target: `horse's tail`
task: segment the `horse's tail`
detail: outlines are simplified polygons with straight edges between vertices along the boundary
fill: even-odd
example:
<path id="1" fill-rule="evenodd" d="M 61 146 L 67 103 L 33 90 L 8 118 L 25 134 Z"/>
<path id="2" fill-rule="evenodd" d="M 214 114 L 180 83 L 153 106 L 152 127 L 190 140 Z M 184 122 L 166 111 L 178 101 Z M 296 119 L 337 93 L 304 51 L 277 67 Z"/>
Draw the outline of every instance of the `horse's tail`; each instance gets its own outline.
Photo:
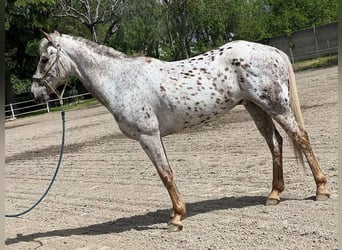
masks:
<path id="1" fill-rule="evenodd" d="M 287 64 L 289 73 L 289 91 L 290 107 L 297 122 L 299 127 L 304 130 L 304 121 L 301 110 L 300 105 L 295 77 L 294 70 L 292 66 L 291 62 L 289 58 L 285 53 L 281 53 L 285 60 Z M 299 148 L 298 144 L 297 144 L 293 138 L 292 137 L 293 146 L 296 157 L 300 162 L 303 166 L 304 164 L 303 155 Z"/>

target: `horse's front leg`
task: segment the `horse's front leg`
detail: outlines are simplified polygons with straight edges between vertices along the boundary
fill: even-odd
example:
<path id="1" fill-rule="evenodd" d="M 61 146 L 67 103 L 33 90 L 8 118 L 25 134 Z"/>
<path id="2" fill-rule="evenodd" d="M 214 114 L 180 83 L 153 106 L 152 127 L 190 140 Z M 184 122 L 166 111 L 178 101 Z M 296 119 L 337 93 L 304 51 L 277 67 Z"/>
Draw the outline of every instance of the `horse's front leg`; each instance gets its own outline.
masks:
<path id="1" fill-rule="evenodd" d="M 168 231 L 180 231 L 183 227 L 181 220 L 185 217 L 186 211 L 185 204 L 181 195 L 177 188 L 173 179 L 173 174 L 168 162 L 159 132 L 151 135 L 140 135 L 139 141 L 145 151 L 153 163 L 157 170 L 159 175 L 165 186 L 171 198 L 172 204 L 173 206 L 171 214 L 171 218 L 168 224 Z"/>

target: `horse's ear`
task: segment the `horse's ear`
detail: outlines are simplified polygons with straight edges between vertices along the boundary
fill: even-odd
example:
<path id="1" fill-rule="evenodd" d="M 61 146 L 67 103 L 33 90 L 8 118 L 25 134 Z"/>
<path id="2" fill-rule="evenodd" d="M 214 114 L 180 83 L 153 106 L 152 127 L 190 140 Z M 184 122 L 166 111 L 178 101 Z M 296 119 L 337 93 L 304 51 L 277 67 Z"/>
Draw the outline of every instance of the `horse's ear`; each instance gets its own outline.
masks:
<path id="1" fill-rule="evenodd" d="M 45 32 L 41 29 L 39 29 L 40 31 L 49 42 L 52 43 L 52 38 L 49 34 Z"/>
<path id="2" fill-rule="evenodd" d="M 54 35 L 59 36 L 60 36 L 60 34 L 56 29 L 54 32 Z"/>

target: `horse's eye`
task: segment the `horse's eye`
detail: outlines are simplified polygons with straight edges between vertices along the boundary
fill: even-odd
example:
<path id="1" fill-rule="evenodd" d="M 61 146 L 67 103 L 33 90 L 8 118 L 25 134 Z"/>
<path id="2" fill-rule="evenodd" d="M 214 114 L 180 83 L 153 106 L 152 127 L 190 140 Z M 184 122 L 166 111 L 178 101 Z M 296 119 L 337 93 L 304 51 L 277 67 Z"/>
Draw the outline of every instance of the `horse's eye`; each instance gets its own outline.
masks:
<path id="1" fill-rule="evenodd" d="M 47 63 L 49 59 L 45 57 L 44 57 L 41 59 L 42 63 L 46 64 Z"/>

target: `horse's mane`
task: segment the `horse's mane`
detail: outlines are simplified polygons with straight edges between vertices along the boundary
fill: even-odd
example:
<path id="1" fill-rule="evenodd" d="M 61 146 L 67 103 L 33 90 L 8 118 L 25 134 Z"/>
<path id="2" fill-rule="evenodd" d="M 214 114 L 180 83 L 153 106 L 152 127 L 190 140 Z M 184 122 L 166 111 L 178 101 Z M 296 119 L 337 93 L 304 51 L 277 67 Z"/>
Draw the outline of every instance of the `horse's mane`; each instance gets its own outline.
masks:
<path id="1" fill-rule="evenodd" d="M 100 45 L 94 42 L 84 38 L 80 37 L 76 37 L 65 35 L 62 36 L 65 37 L 71 37 L 73 40 L 78 41 L 84 44 L 89 48 L 95 52 L 99 54 L 111 57 L 126 57 L 126 54 L 125 54 L 110 47 L 108 47 L 104 45 Z"/>
<path id="2" fill-rule="evenodd" d="M 71 39 L 80 42 L 86 46 L 91 50 L 98 54 L 116 58 L 117 57 L 127 57 L 127 55 L 121 52 L 114 50 L 113 48 L 102 45 L 100 45 L 94 42 L 84 38 L 80 37 L 72 36 L 64 34 L 62 34 L 62 37 Z M 49 43 L 47 39 L 42 39 L 40 43 L 39 50 L 40 48 L 40 53 L 44 52 L 47 48 Z"/>

